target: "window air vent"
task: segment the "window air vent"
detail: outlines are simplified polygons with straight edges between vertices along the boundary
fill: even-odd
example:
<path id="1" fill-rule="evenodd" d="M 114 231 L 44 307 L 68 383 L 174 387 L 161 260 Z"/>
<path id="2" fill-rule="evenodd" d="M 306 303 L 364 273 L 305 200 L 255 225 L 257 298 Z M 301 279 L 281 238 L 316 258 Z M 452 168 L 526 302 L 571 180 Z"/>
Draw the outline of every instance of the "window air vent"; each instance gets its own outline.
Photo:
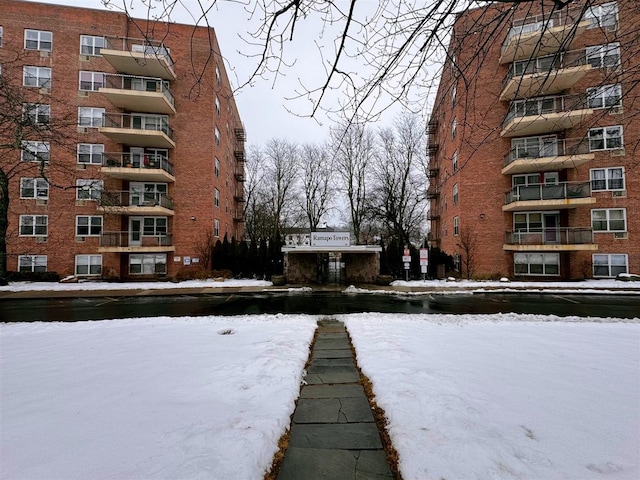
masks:
<path id="1" fill-rule="evenodd" d="M 625 198 L 627 197 L 627 194 L 626 190 L 615 190 L 617 191 L 612 191 L 612 197 Z"/>
<path id="2" fill-rule="evenodd" d="M 628 239 L 628 232 L 615 232 L 614 234 L 614 238 L 617 239 Z"/>

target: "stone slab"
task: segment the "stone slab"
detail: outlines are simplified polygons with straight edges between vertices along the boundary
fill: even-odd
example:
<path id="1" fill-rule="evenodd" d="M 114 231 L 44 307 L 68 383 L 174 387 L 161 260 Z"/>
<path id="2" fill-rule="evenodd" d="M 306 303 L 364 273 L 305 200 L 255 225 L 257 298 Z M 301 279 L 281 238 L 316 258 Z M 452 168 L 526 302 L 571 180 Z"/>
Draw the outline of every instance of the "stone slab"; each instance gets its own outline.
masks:
<path id="1" fill-rule="evenodd" d="M 352 358 L 316 358 L 311 360 L 310 367 L 319 366 L 356 366 Z"/>
<path id="2" fill-rule="evenodd" d="M 312 359 L 317 358 L 352 358 L 352 353 L 350 349 L 317 349 L 313 348 Z"/>
<path id="3" fill-rule="evenodd" d="M 293 419 L 293 422 L 298 424 L 307 423 L 343 423 L 374 422 L 371 408 L 366 398 L 358 397 L 351 397 L 347 398 L 300 398 L 296 407 Z"/>
<path id="4" fill-rule="evenodd" d="M 293 423 L 289 441 L 289 447 L 310 448 L 363 450 L 378 449 L 382 449 L 382 445 L 377 427 L 375 423 L 355 423 L 333 424 L 301 424 Z"/>
<path id="5" fill-rule="evenodd" d="M 346 384 L 344 385 L 307 385 L 302 388 L 300 394 L 300 398 L 338 398 L 361 397 L 366 399 L 365 393 L 363 387 L 357 384 Z"/>
<path id="6" fill-rule="evenodd" d="M 319 337 L 320 338 L 328 338 L 332 339 L 337 338 L 343 338 L 348 339 L 346 332 L 333 332 L 335 333 L 318 331 Z"/>
<path id="7" fill-rule="evenodd" d="M 289 448 L 286 454 L 279 473 L 278 480 L 388 480 L 393 478 L 389 467 L 386 462 L 385 453 L 381 450 L 333 450 L 323 449 Z"/>
<path id="8" fill-rule="evenodd" d="M 357 383 L 359 379 L 359 375 L 354 366 L 318 366 L 312 364 L 308 370 L 305 379 L 308 385 L 317 384 L 332 384 Z"/>
<path id="9" fill-rule="evenodd" d="M 315 342 L 314 347 L 314 351 L 330 349 L 330 350 L 345 349 L 350 349 L 351 347 L 348 338 L 329 338 L 322 336 L 318 336 Z"/>

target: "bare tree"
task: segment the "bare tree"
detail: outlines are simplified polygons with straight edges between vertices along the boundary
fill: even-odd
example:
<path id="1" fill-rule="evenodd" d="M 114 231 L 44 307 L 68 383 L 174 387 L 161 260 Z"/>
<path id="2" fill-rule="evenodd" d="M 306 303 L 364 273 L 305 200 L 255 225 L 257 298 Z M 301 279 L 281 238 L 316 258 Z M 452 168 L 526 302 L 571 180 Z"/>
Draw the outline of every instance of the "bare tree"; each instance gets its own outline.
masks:
<path id="1" fill-rule="evenodd" d="M 277 237 L 283 228 L 292 221 L 295 211 L 294 195 L 296 191 L 299 174 L 299 157 L 298 148 L 294 143 L 284 140 L 272 139 L 267 144 L 264 151 L 266 159 L 265 172 L 265 178 L 269 195 L 271 217 L 275 223 L 273 232 Z"/>
<path id="2" fill-rule="evenodd" d="M 245 202 L 243 214 L 245 230 L 245 234 L 251 243 L 258 242 L 263 238 L 269 238 L 272 234 L 274 222 L 271 216 L 269 205 L 271 204 L 270 195 L 266 185 L 265 178 L 266 159 L 263 150 L 257 146 L 251 146 L 248 151 L 246 159 L 246 179 L 244 192 L 245 196 Z"/>
<path id="3" fill-rule="evenodd" d="M 302 146 L 300 156 L 301 170 L 302 196 L 300 206 L 305 214 L 309 227 L 312 231 L 316 229 L 323 216 L 328 213 L 333 194 L 332 187 L 333 168 L 327 147 L 323 145 L 316 145 L 306 144 Z"/>
<path id="4" fill-rule="evenodd" d="M 456 246 L 460 249 L 459 256 L 460 254 L 461 266 L 466 279 L 470 279 L 473 275 L 475 271 L 476 261 L 479 247 L 477 234 L 472 230 L 464 226 L 461 226 Z"/>

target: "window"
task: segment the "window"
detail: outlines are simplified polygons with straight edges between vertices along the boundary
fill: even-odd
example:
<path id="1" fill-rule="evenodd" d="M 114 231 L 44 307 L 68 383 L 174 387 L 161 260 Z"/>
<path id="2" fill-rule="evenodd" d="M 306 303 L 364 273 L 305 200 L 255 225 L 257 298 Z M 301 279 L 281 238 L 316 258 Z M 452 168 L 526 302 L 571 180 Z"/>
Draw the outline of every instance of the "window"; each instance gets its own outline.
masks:
<path id="1" fill-rule="evenodd" d="M 516 275 L 529 275 L 534 276 L 538 275 L 555 276 L 559 275 L 560 267 L 559 253 L 514 253 L 514 271 Z"/>
<path id="2" fill-rule="evenodd" d="M 163 205 L 163 201 L 167 194 L 168 188 L 166 183 L 147 183 L 131 182 L 129 186 L 130 188 L 130 205 L 134 206 L 143 205 Z"/>
<path id="3" fill-rule="evenodd" d="M 218 158 L 215 158 L 214 163 L 214 171 L 216 178 L 219 178 L 220 174 L 220 162 Z"/>
<path id="4" fill-rule="evenodd" d="M 167 258 L 166 254 L 133 254 L 129 256 L 129 274 L 167 274 L 166 258 Z"/>
<path id="5" fill-rule="evenodd" d="M 101 198 L 101 194 L 104 188 L 104 183 L 102 180 L 92 179 L 80 179 L 76 181 L 76 199 L 81 200 L 98 200 Z"/>
<path id="6" fill-rule="evenodd" d="M 50 158 L 50 146 L 49 142 L 31 141 L 22 141 L 21 160 L 27 162 L 49 162 Z"/>
<path id="7" fill-rule="evenodd" d="M 105 86 L 105 74 L 100 72 L 80 71 L 79 74 L 79 90 L 84 91 L 98 91 L 100 88 Z"/>
<path id="8" fill-rule="evenodd" d="M 452 139 L 455 139 L 456 138 L 457 130 L 457 120 L 455 117 L 453 121 L 452 120 L 452 124 L 451 131 Z"/>
<path id="9" fill-rule="evenodd" d="M 47 236 L 48 226 L 48 215 L 21 215 L 19 220 L 20 226 L 20 236 Z"/>
<path id="10" fill-rule="evenodd" d="M 103 217 L 101 216 L 76 216 L 76 236 L 97 236 L 102 233 Z"/>
<path id="11" fill-rule="evenodd" d="M 44 178 L 20 178 L 20 198 L 27 199 L 48 199 L 49 193 L 49 184 Z"/>
<path id="12" fill-rule="evenodd" d="M 542 212 L 521 212 L 513 214 L 514 226 L 514 231 L 519 232 L 542 232 L 543 227 L 542 216 Z"/>
<path id="13" fill-rule="evenodd" d="M 614 67 L 620 65 L 620 46 L 618 42 L 588 47 L 586 49 L 587 62 L 594 68 L 603 67 Z"/>
<path id="14" fill-rule="evenodd" d="M 24 35 L 24 48 L 29 50 L 52 51 L 52 32 L 48 31 L 32 30 L 26 28 Z"/>
<path id="15" fill-rule="evenodd" d="M 143 236 L 167 236 L 167 217 L 144 217 L 143 222 Z"/>
<path id="16" fill-rule="evenodd" d="M 216 145 L 220 145 L 220 132 L 218 128 L 216 126 L 214 130 L 215 141 Z"/>
<path id="17" fill-rule="evenodd" d="M 453 185 L 452 193 L 453 203 L 456 204 L 458 203 L 458 185 L 457 183 Z"/>
<path id="18" fill-rule="evenodd" d="M 103 126 L 103 117 L 105 113 L 105 108 L 85 107 L 78 107 L 78 125 L 86 127 L 93 127 L 95 128 Z"/>
<path id="19" fill-rule="evenodd" d="M 541 183 L 540 178 L 540 174 L 536 173 L 535 174 L 515 175 L 512 176 L 512 186 L 515 187 L 519 186 L 538 185 Z"/>
<path id="20" fill-rule="evenodd" d="M 218 189 L 216 187 L 214 190 L 214 203 L 215 207 L 219 208 L 220 193 Z"/>
<path id="21" fill-rule="evenodd" d="M 453 85 L 451 92 L 451 106 L 454 107 L 456 102 L 456 98 L 457 90 L 456 85 Z"/>
<path id="22" fill-rule="evenodd" d="M 101 165 L 103 161 L 104 149 L 104 144 L 93 144 L 81 143 L 77 145 L 77 163 L 82 164 L 92 164 Z"/>
<path id="23" fill-rule="evenodd" d="M 613 127 L 593 128 L 589 130 L 589 141 L 590 151 L 617 149 L 622 148 L 624 144 L 623 137 L 623 131 L 622 126 L 611 126 Z"/>
<path id="24" fill-rule="evenodd" d="M 627 254 L 593 254 L 592 258 L 593 272 L 593 277 L 615 277 L 622 273 L 628 273 L 628 258 Z"/>
<path id="25" fill-rule="evenodd" d="M 76 255 L 75 260 L 75 275 L 80 276 L 101 275 L 102 271 L 102 255 Z"/>
<path id="26" fill-rule="evenodd" d="M 51 68 L 46 67 L 28 66 L 23 66 L 23 86 L 29 87 L 50 88 L 51 86 Z"/>
<path id="27" fill-rule="evenodd" d="M 216 65 L 215 69 L 216 81 L 219 86 L 221 83 L 221 76 L 220 71 L 218 66 Z"/>
<path id="28" fill-rule="evenodd" d="M 458 154 L 457 150 L 455 151 L 454 151 L 452 159 L 452 166 L 453 172 L 456 172 L 458 169 Z"/>
<path id="29" fill-rule="evenodd" d="M 592 227 L 594 232 L 626 232 L 626 209 L 595 209 L 591 211 Z"/>
<path id="30" fill-rule="evenodd" d="M 47 272 L 47 255 L 20 255 L 18 258 L 18 270 L 21 272 Z"/>
<path id="31" fill-rule="evenodd" d="M 3 28 L 4 27 L 0 26 L 0 47 L 4 46 L 3 45 Z"/>
<path id="32" fill-rule="evenodd" d="M 591 20 L 591 24 L 588 28 L 593 28 L 617 25 L 618 19 L 618 10 L 617 1 L 589 7 L 585 13 L 584 17 Z"/>
<path id="33" fill-rule="evenodd" d="M 216 94 L 215 101 L 215 108 L 218 116 L 219 116 L 221 112 L 220 101 L 217 95 Z"/>
<path id="34" fill-rule="evenodd" d="M 534 116 L 551 113 L 554 113 L 562 110 L 563 102 L 563 97 L 551 96 L 553 97 L 541 97 L 532 99 L 512 101 L 509 111 L 510 118 L 528 116 Z"/>
<path id="35" fill-rule="evenodd" d="M 589 108 L 597 109 L 621 106 L 622 93 L 620 84 L 614 85 L 606 85 L 594 88 L 587 89 Z"/>
<path id="36" fill-rule="evenodd" d="M 593 191 L 620 190 L 625 190 L 625 184 L 624 167 L 611 167 L 613 168 L 590 169 L 591 189 Z"/>
<path id="37" fill-rule="evenodd" d="M 456 215 L 453 219 L 453 232 L 454 236 L 458 236 L 459 234 L 459 217 L 457 216 Z"/>
<path id="38" fill-rule="evenodd" d="M 220 235 L 220 231 L 219 220 L 215 219 L 214 220 L 214 235 L 215 237 L 219 237 Z"/>
<path id="39" fill-rule="evenodd" d="M 100 36 L 81 35 L 80 40 L 80 52 L 84 55 L 88 55 L 97 56 L 101 54 L 101 48 L 104 48 L 106 45 L 105 38 Z"/>
<path id="40" fill-rule="evenodd" d="M 41 125 L 48 124 L 50 120 L 50 105 L 45 104 L 29 103 L 23 103 L 23 119 L 34 125 Z"/>
<path id="41" fill-rule="evenodd" d="M 526 158 L 537 158 L 552 157 L 558 155 L 558 141 L 555 135 L 546 136 L 526 137 L 512 139 L 511 146 L 510 157 L 512 160 Z"/>
<path id="42" fill-rule="evenodd" d="M 460 272 L 461 270 L 461 255 L 458 253 L 454 253 L 453 257 L 454 269 L 455 271 Z"/>

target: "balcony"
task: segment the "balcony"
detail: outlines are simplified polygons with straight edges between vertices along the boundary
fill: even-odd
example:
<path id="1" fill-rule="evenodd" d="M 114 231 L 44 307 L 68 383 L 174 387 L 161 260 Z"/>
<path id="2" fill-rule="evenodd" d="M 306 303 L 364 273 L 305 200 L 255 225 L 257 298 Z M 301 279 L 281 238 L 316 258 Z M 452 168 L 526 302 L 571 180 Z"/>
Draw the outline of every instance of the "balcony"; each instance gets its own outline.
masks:
<path id="1" fill-rule="evenodd" d="M 237 182 L 245 182 L 245 178 L 244 169 L 240 169 L 236 171 L 235 170 L 234 177 Z"/>
<path id="2" fill-rule="evenodd" d="M 521 62 L 515 62 L 510 66 L 509 71 L 503 82 L 503 88 L 499 100 L 512 100 L 516 98 L 524 98 L 541 95 L 557 94 L 572 87 L 588 72 L 592 69 L 592 65 L 588 63 L 586 50 L 580 50 L 553 55 L 529 59 Z"/>
<path id="3" fill-rule="evenodd" d="M 510 137 L 536 135 L 560 131 L 572 128 L 584 121 L 593 111 L 588 105 L 588 99 L 586 95 L 576 95 L 572 96 L 557 96 L 541 97 L 524 100 L 518 100 L 511 102 L 509 112 L 502 124 L 501 137 Z"/>
<path id="4" fill-rule="evenodd" d="M 429 167 L 427 173 L 427 178 L 431 179 L 433 178 L 437 178 L 437 177 L 439 173 L 439 168 L 437 167 Z"/>
<path id="5" fill-rule="evenodd" d="M 238 149 L 234 150 L 234 155 L 236 159 L 237 162 L 244 162 L 245 160 L 245 151 L 242 149 Z"/>
<path id="6" fill-rule="evenodd" d="M 173 174 L 173 165 L 170 163 L 165 155 L 151 154 L 111 153 L 104 153 L 101 171 L 110 177 L 130 181 L 142 181 L 166 183 L 175 181 Z"/>
<path id="7" fill-rule="evenodd" d="M 243 209 L 236 209 L 233 215 L 233 221 L 237 223 L 241 223 L 245 221 L 244 220 Z"/>
<path id="8" fill-rule="evenodd" d="M 504 175 L 552 171 L 557 171 L 576 167 L 594 160 L 594 154 L 590 152 L 588 139 L 554 139 L 544 139 L 537 145 L 517 146 L 511 149 L 504 159 L 504 167 L 501 172 Z"/>
<path id="9" fill-rule="evenodd" d="M 101 55 L 119 72 L 134 75 L 156 77 L 172 81 L 177 79 L 173 67 L 173 61 L 169 53 L 169 49 L 161 42 L 144 39 L 140 39 L 116 37 L 105 37 L 106 45 L 101 50 Z"/>
<path id="10" fill-rule="evenodd" d="M 175 246 L 173 246 L 173 241 L 172 234 L 168 233 L 163 235 L 145 235 L 138 231 L 124 231 L 120 232 L 103 232 L 100 237 L 100 244 L 98 251 L 104 253 L 110 252 L 121 253 L 150 253 L 175 251 Z"/>
<path id="11" fill-rule="evenodd" d="M 438 124 L 437 120 L 430 120 L 427 125 L 426 131 L 427 135 L 431 136 L 436 134 L 437 130 Z"/>
<path id="12" fill-rule="evenodd" d="M 427 199 L 432 200 L 436 199 L 439 197 L 440 193 L 438 189 L 435 185 L 430 185 L 427 190 Z"/>
<path id="13" fill-rule="evenodd" d="M 538 231 L 532 231 L 526 232 L 518 231 L 514 232 L 510 231 L 506 232 L 505 243 L 502 250 L 513 251 L 543 251 L 547 252 L 560 251 L 594 251 L 598 250 L 598 246 L 594 241 L 593 232 L 591 228 L 581 228 L 557 227 L 555 228 L 543 228 Z"/>
<path id="14" fill-rule="evenodd" d="M 174 98 L 169 89 L 169 82 L 160 78 L 113 74 L 105 74 L 105 86 L 98 89 L 111 103 L 120 108 L 131 111 L 140 112 L 146 112 L 166 114 L 175 114 Z"/>
<path id="15" fill-rule="evenodd" d="M 236 126 L 234 129 L 235 136 L 237 141 L 241 142 L 245 142 L 246 140 L 246 135 L 245 130 L 243 125 L 241 124 L 240 126 Z"/>
<path id="16" fill-rule="evenodd" d="M 520 185 L 513 188 L 505 194 L 505 204 L 501 209 L 508 212 L 515 211 L 546 210 L 570 209 L 585 205 L 590 205 L 596 203 L 596 199 L 591 196 L 590 182 L 563 182 L 555 184 L 542 184 Z"/>
<path id="17" fill-rule="evenodd" d="M 236 203 L 244 203 L 245 201 L 244 194 L 242 190 L 241 189 L 236 191 L 233 198 Z"/>
<path id="18" fill-rule="evenodd" d="M 169 125 L 167 115 L 106 113 L 103 118 L 103 126 L 98 128 L 98 131 L 117 143 L 134 146 L 144 147 L 165 148 L 175 148 L 175 144 L 173 140 L 173 130 Z"/>
<path id="19" fill-rule="evenodd" d="M 123 215 L 171 216 L 175 215 L 172 201 L 166 194 L 154 192 L 144 192 L 133 190 L 131 191 L 105 191 L 101 192 L 100 203 L 98 207 L 98 211 Z"/>
<path id="20" fill-rule="evenodd" d="M 567 47 L 590 26 L 591 21 L 583 18 L 583 13 L 581 9 L 569 11 L 562 10 L 554 12 L 550 15 L 536 15 L 514 20 L 503 44 L 499 63 L 502 64 L 543 55 L 553 54 Z"/>

